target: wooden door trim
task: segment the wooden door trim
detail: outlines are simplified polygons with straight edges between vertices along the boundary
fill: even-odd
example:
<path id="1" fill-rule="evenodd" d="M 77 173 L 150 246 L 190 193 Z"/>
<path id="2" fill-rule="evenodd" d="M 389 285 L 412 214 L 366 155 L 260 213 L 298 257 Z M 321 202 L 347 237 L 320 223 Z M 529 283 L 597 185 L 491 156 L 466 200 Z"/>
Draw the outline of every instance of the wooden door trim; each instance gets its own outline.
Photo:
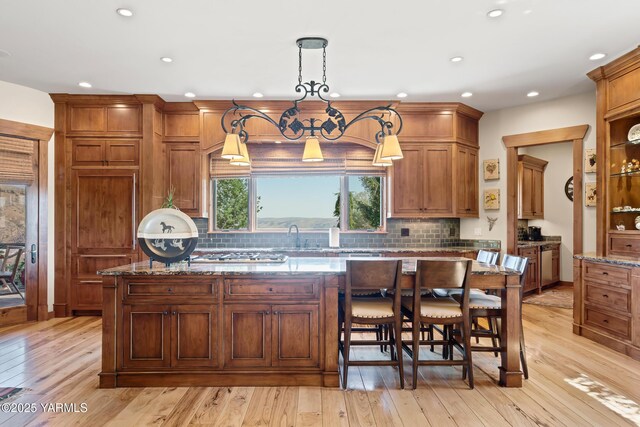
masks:
<path id="1" fill-rule="evenodd" d="M 47 256 L 48 250 L 47 246 L 48 238 L 47 200 L 48 170 L 48 144 L 55 130 L 46 127 L 8 120 L 0 119 L 0 134 L 12 137 L 34 141 L 34 155 L 33 160 L 35 183 L 27 188 L 27 197 L 29 205 L 37 207 L 37 214 L 28 221 L 27 225 L 36 226 L 32 240 L 38 245 L 38 255 L 37 270 L 30 275 L 30 279 L 27 283 L 26 298 L 26 316 L 23 316 L 24 310 L 19 307 L 14 309 L 8 308 L 6 310 L 16 311 L 17 317 L 12 317 L 14 324 L 23 321 L 38 321 L 49 320 L 48 303 Z M 25 247 L 25 264 L 30 263 L 28 259 L 30 248 Z"/>
<path id="2" fill-rule="evenodd" d="M 573 142 L 573 175 L 574 189 L 573 212 L 573 255 L 583 253 L 583 190 L 582 186 L 583 178 L 583 157 L 584 139 L 589 128 L 589 124 L 575 126 L 541 131 L 505 136 L 502 139 L 507 149 L 507 253 L 515 254 L 517 249 L 518 205 L 517 197 L 518 177 L 518 148 L 539 145 L 544 145 L 562 142 Z"/>

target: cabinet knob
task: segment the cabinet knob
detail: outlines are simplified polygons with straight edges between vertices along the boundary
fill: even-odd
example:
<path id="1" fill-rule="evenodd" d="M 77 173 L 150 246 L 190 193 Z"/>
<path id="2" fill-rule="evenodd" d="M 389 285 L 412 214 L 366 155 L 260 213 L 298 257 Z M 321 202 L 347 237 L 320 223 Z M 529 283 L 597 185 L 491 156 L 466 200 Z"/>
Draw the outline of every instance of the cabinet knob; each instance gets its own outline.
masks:
<path id="1" fill-rule="evenodd" d="M 173 292 L 172 288 L 168 288 L 167 291 L 168 292 Z"/>
<path id="2" fill-rule="evenodd" d="M 280 314 L 280 312 L 276 311 L 274 311 L 273 314 L 276 315 Z"/>
<path id="3" fill-rule="evenodd" d="M 273 288 L 269 287 L 271 288 L 268 288 L 269 293 L 270 292 L 273 292 Z"/>
<path id="4" fill-rule="evenodd" d="M 169 314 L 168 311 L 163 311 L 162 314 L 164 315 L 168 315 Z"/>
<path id="5" fill-rule="evenodd" d="M 178 312 L 174 310 L 173 312 L 172 310 L 172 315 L 176 315 L 177 313 Z"/>
<path id="6" fill-rule="evenodd" d="M 603 322 L 604 323 L 609 323 L 608 319 L 604 319 Z"/>
<path id="7" fill-rule="evenodd" d="M 264 313 L 265 315 L 269 315 L 270 313 L 270 311 L 265 311 Z"/>

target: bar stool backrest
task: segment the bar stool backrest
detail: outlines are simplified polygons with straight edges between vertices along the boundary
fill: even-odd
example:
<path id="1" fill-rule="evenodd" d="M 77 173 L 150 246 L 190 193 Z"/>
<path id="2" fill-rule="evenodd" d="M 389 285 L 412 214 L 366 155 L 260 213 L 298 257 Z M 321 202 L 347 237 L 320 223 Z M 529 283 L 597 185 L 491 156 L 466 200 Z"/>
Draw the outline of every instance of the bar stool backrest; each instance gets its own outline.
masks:
<path id="1" fill-rule="evenodd" d="M 487 251 L 483 250 L 479 250 L 477 256 L 477 261 L 481 263 L 484 263 L 492 265 L 497 265 L 499 256 L 499 252 Z"/>
<path id="2" fill-rule="evenodd" d="M 471 273 L 472 260 L 451 260 L 429 259 L 421 259 L 417 261 L 415 282 L 414 289 L 414 309 L 420 305 L 420 297 L 422 289 L 462 289 L 460 304 L 461 309 L 468 311 L 469 289 L 469 277 Z"/>
<path id="3" fill-rule="evenodd" d="M 524 282 L 529 259 L 526 257 L 520 257 L 512 255 L 506 254 L 503 257 L 501 265 L 503 267 L 518 271 L 520 272 L 520 281 L 521 289 Z"/>

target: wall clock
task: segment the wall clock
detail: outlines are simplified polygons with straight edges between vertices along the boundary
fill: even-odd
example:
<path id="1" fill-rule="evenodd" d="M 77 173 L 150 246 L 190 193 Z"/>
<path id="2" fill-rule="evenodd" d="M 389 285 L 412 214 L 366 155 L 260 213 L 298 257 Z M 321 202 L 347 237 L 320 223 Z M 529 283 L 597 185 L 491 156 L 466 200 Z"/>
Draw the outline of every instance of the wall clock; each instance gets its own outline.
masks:
<path id="1" fill-rule="evenodd" d="M 564 190 L 566 195 L 569 200 L 573 201 L 574 199 L 574 188 L 573 177 L 570 177 L 566 182 Z"/>

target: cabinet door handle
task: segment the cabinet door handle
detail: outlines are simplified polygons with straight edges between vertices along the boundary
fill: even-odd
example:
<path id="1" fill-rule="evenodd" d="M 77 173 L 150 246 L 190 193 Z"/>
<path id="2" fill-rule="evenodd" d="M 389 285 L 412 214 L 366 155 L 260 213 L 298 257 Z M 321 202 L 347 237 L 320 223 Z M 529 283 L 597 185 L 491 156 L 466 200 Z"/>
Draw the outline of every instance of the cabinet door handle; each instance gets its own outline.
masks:
<path id="1" fill-rule="evenodd" d="M 602 296 L 605 298 L 609 298 L 608 294 L 603 294 Z"/>
<path id="2" fill-rule="evenodd" d="M 609 275 L 609 273 L 607 272 L 602 272 L 603 275 Z"/>
<path id="3" fill-rule="evenodd" d="M 632 244 L 627 244 L 624 246 L 628 247 L 632 247 Z"/>
<path id="4" fill-rule="evenodd" d="M 265 311 L 264 313 L 265 315 L 269 315 L 270 313 L 270 311 Z"/>
<path id="5" fill-rule="evenodd" d="M 608 319 L 604 319 L 603 322 L 604 323 L 609 323 Z"/>
<path id="6" fill-rule="evenodd" d="M 281 313 L 278 311 L 274 311 L 273 313 L 274 315 L 278 315 Z"/>
<path id="7" fill-rule="evenodd" d="M 172 288 L 168 288 L 167 291 L 168 292 L 170 293 L 173 292 Z"/>
<path id="8" fill-rule="evenodd" d="M 162 312 L 163 316 L 167 315 L 170 313 L 168 311 L 164 311 Z"/>
<path id="9" fill-rule="evenodd" d="M 273 288 L 269 287 L 271 288 L 268 288 L 269 293 L 270 292 L 273 292 Z"/>
<path id="10" fill-rule="evenodd" d="M 177 311 L 172 311 L 172 315 L 176 315 L 177 313 Z"/>

